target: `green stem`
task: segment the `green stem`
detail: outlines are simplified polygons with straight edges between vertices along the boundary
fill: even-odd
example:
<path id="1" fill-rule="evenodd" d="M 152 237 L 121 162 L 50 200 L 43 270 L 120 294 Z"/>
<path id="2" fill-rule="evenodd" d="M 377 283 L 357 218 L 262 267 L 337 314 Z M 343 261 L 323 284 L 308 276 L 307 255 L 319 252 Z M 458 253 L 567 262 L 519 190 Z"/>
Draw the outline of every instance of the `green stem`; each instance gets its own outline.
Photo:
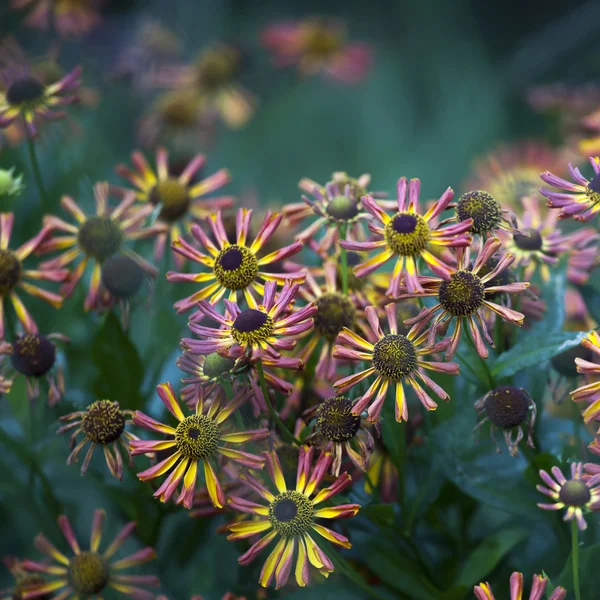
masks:
<path id="1" fill-rule="evenodd" d="M 349 287 L 348 284 L 348 265 L 347 252 L 345 248 L 340 245 L 341 261 L 341 267 L 342 289 L 344 295 L 347 295 Z M 347 225 L 343 224 L 338 226 L 339 235 L 341 240 L 345 240 L 347 233 Z"/>
<path id="2" fill-rule="evenodd" d="M 49 198 L 44 187 L 40 169 L 35 149 L 34 141 L 28 137 L 27 139 L 30 161 L 32 166 L 35 182 L 41 198 L 44 211 L 50 212 L 52 208 Z"/>
<path id="3" fill-rule="evenodd" d="M 291 433 L 274 408 L 271 402 L 267 386 L 261 358 L 256 363 L 261 389 L 264 397 L 271 417 L 275 422 L 279 428 L 283 436 L 287 441 L 296 445 L 300 446 L 301 442 Z"/>
<path id="4" fill-rule="evenodd" d="M 574 591 L 576 600 L 581 600 L 580 584 L 579 579 L 579 556 L 578 533 L 578 526 L 577 521 L 574 517 L 571 521 L 572 552 L 572 561 L 573 579 Z"/>

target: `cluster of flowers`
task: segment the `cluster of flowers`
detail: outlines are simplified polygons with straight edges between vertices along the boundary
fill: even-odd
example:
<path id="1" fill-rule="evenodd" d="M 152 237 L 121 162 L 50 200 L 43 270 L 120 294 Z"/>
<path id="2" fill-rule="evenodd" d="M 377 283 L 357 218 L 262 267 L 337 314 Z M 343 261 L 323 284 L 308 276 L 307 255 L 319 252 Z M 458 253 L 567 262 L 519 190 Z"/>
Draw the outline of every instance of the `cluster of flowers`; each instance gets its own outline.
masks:
<path id="1" fill-rule="evenodd" d="M 597 232 L 589 227 L 565 234 L 557 229 L 558 219 L 592 220 L 600 209 L 600 158 L 589 159 L 595 174 L 590 181 L 569 164 L 572 183 L 547 171 L 540 176 L 550 187 L 539 190 L 554 210 L 543 216 L 537 188 L 517 195 L 521 205 L 502 205 L 489 190 L 472 189 L 455 201 L 451 187 L 425 209 L 419 205 L 420 180 L 398 179 L 396 202 L 369 190 L 371 178 L 338 172 L 325 185 L 302 179 L 303 202 L 284 206 L 281 213 L 267 212 L 259 226 L 248 208 L 232 209 L 232 197 L 206 197 L 224 186 L 230 178 L 225 168 L 202 180 L 196 177 L 206 160 L 199 154 L 177 173 L 169 163 L 167 152 L 159 147 L 153 168 L 141 152 L 132 154 L 132 167 L 121 165 L 115 171 L 132 186 L 95 185 L 96 213 L 87 215 L 70 196 L 60 200 L 69 220 L 47 213 L 39 234 L 16 249 L 9 249 L 13 214 L 0 214 L 0 353 L 10 356 L 13 370 L 27 377 L 30 397 L 38 395 L 40 378 L 48 377 L 50 405 L 59 401 L 66 385 L 56 362 L 55 340 L 68 341 L 59 334 L 42 334 L 15 290 L 31 293 L 58 308 L 92 266 L 85 309 L 99 312 L 120 304 L 124 312 L 146 278 L 155 277 L 159 269 L 127 245 L 141 239 L 155 239 L 154 263 L 164 254 L 169 239 L 177 270 L 166 273 L 169 282 L 193 284 L 195 292 L 174 304 L 178 313 L 188 313 L 190 336 L 182 338 L 179 366 L 188 376 L 178 395 L 169 382 L 157 386 L 158 396 L 172 417 L 165 424 L 140 411 L 129 412 L 110 399 L 97 400 L 83 410 L 64 416 L 59 433 L 72 432 L 69 465 L 87 448 L 81 471 L 85 474 L 97 445 L 102 447 L 109 471 L 120 480 L 124 472 L 121 446 L 130 458 L 144 454 L 152 463 L 137 476 L 151 483 L 164 476 L 153 495 L 163 502 L 173 501 L 201 516 L 225 509 L 250 516 L 228 524 L 229 540 L 252 538 L 253 544 L 238 560 L 245 566 L 274 543 L 260 574 L 260 585 L 282 587 L 292 574 L 300 587 L 310 583 L 311 567 L 326 577 L 335 566 L 316 539 L 349 549 L 349 538 L 318 521 L 352 518 L 361 507 L 354 503 L 333 504 L 332 499 L 353 484 L 345 463 L 360 476 L 379 460 L 375 434 L 388 401 L 398 422 L 407 422 L 413 393 L 426 412 L 437 409 L 437 398 L 449 402 L 450 396 L 434 379 L 436 373 L 459 375 L 459 365 L 451 361 L 463 337 L 484 361 L 492 347 L 514 343 L 503 323 L 519 326 L 543 313 L 543 302 L 527 288 L 536 270 L 544 280 L 563 254 L 568 261 L 568 280 L 583 283 L 596 265 Z M 104 512 L 95 511 L 89 549 L 82 550 L 66 516 L 58 522 L 74 556 L 68 557 L 40 534 L 34 544 L 55 562 L 10 561 L 21 598 L 94 596 L 109 587 L 137 598 L 155 597 L 138 586 L 159 586 L 154 576 L 119 574 L 119 570 L 151 560 L 155 552 L 147 547 L 121 560 L 110 560 L 135 526 L 129 523 L 103 553 L 99 552 Z M 29 139 L 34 136 L 40 120 L 61 117 L 56 108 L 75 101 L 81 71 L 77 68 L 55 84 L 46 85 L 29 72 L 13 75 L 0 95 L 0 127 L 22 124 Z M 600 511 L 600 466 L 575 463 L 568 480 L 558 468 L 540 474 L 544 484 L 537 488 L 554 502 L 539 507 L 562 511 L 583 530 L 587 511 Z M 483 422 L 502 430 L 511 455 L 516 455 L 527 425 L 529 446 L 538 407 L 525 390 L 506 385 L 491 390 L 474 405 Z M 309 34 L 297 25 L 270 31 L 265 40 L 284 62 L 296 59 L 309 72 L 324 65 L 299 51 Z M 573 400 L 585 403 L 584 422 L 600 421 L 600 379 L 572 391 Z M 588 359 L 576 358 L 578 373 L 600 375 L 600 366 Z M 18 333 L 4 313 L 4 300 L 9 298 L 23 331 Z M 600 354 L 600 336 L 593 330 L 582 345 L 592 353 Z M 511 597 L 522 598 L 523 577 L 516 572 L 511 579 Z M 530 598 L 541 598 L 548 580 L 536 575 Z M 394 473 L 380 466 L 378 481 L 385 491 Z M 473 590 L 477 598 L 493 599 L 489 585 L 482 583 Z M 283 226 L 297 232 L 291 245 L 280 242 Z M 32 284 L 29 280 L 62 284 L 58 292 Z M 157 434 L 157 439 L 139 438 L 132 426 Z M 292 457 L 295 485 L 289 486 L 290 467 L 280 456 Z M 23 263 L 53 253 L 31 270 Z M 8 392 L 13 376 L 7 371 L 0 385 Z M 250 414 L 258 427 L 248 430 L 242 425 Z M 566 591 L 557 587 L 550 598 L 565 598 Z M 589 448 L 600 456 L 600 435 Z M 300 264 L 290 259 L 303 251 L 308 254 Z M 200 465 L 205 486 L 196 485 Z M 392 274 L 380 269 L 392 260 Z M 298 416 L 292 432 L 285 423 Z M 256 443 L 271 448 L 257 454 Z M 260 476 L 265 465 L 271 482 Z"/>

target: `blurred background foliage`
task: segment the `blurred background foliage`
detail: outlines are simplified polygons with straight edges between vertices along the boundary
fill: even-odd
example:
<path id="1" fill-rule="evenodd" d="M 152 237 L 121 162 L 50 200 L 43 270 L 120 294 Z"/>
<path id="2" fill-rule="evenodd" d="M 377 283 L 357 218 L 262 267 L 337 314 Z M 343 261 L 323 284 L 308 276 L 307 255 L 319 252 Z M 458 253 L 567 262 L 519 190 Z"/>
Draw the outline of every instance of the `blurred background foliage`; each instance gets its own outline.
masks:
<path id="1" fill-rule="evenodd" d="M 180 37 L 187 59 L 212 40 L 237 41 L 248 54 L 243 81 L 259 98 L 258 112 L 246 127 L 238 131 L 219 130 L 216 143 L 208 149 L 207 174 L 226 166 L 233 177 L 225 191 L 273 208 L 299 199 L 297 184 L 302 175 L 324 182 L 334 170 L 372 174 L 374 189 L 393 193 L 398 176 L 421 177 L 424 197 L 438 197 L 449 184 L 459 193 L 476 157 L 504 142 L 533 137 L 555 138 L 551 125 L 526 107 L 523 94 L 534 83 L 561 81 L 576 83 L 597 81 L 600 70 L 599 2 L 492 2 L 444 0 L 358 2 L 250 0 L 113 0 L 107 3 L 104 23 L 82 40 L 62 43 L 61 61 L 65 67 L 83 64 L 85 84 L 101 91 L 97 110 L 75 109 L 82 124 L 81 134 L 72 140 L 50 133 L 41 140 L 38 152 L 45 181 L 55 203 L 66 192 L 91 207 L 93 181 L 118 181 L 112 169 L 136 148 L 136 122 L 156 94 L 110 78 L 109 70 L 144 15 L 159 19 Z M 555 514 L 537 510 L 536 470 L 571 459 L 572 413 L 543 417 L 536 434 L 541 453 L 513 460 L 506 451 L 497 456 L 487 439 L 475 445 L 470 435 L 476 419 L 472 404 L 488 387 L 477 358 L 460 348 L 461 377 L 444 384 L 454 400 L 431 417 L 424 443 L 406 454 L 396 441 L 403 428 L 384 412 L 383 435 L 395 465 L 406 473 L 401 502 L 382 506 L 357 484 L 348 496 L 365 507 L 349 526 L 353 548 L 344 554 L 352 567 L 307 590 L 268 591 L 268 597 L 353 599 L 362 597 L 457 600 L 471 596 L 472 586 L 485 578 L 505 592 L 511 570 L 523 570 L 528 580 L 543 569 L 558 583 L 570 587 L 568 531 Z M 139 301 L 126 334 L 115 317 L 83 313 L 83 285 L 58 313 L 32 298 L 30 308 L 45 332 L 62 331 L 73 340 L 65 352 L 67 396 L 53 411 L 42 401 L 28 407 L 22 378 L 0 402 L 0 555 L 37 556 L 31 540 L 39 530 L 57 541 L 56 515 L 66 511 L 85 540 L 94 508 L 106 507 L 108 536 L 129 519 L 138 520 L 137 543 L 154 544 L 160 557 L 152 566 L 169 598 L 188 598 L 194 592 L 216 600 L 229 590 L 255 598 L 258 563 L 247 569 L 237 566 L 240 549 L 216 530 L 227 518 L 191 520 L 185 510 L 159 504 L 129 470 L 122 484 L 109 478 L 98 451 L 86 478 L 80 478 L 78 466 L 66 468 L 67 439 L 55 438 L 56 418 L 103 396 L 156 415 L 155 385 L 182 377 L 174 363 L 187 319 L 176 316 L 171 304 L 185 294 L 181 285 L 169 287 L 160 275 L 149 306 Z M 345 19 L 352 39 L 368 41 L 375 49 L 375 65 L 363 86 L 329 85 L 319 77 L 300 81 L 294 71 L 275 71 L 257 40 L 258 31 L 275 20 L 315 14 L 333 15 Z M 551 297 L 546 318 L 531 335 L 523 337 L 514 356 L 491 357 L 488 365 L 497 383 L 510 380 L 528 388 L 539 401 L 547 384 L 546 360 L 577 337 L 562 333 L 564 278 L 559 269 L 548 286 Z M 16 212 L 15 240 L 20 243 L 38 231 L 42 215 L 24 147 L 0 149 L 0 168 L 14 166 L 26 175 L 27 190 L 18 200 L 3 200 L 2 210 Z M 596 572 L 600 556 L 597 518 L 592 520 L 581 555 L 584 599 L 600 598 L 600 584 Z M 24 30 L 5 0 L 0 5 L 0 33 L 14 35 L 33 56 L 45 50 L 53 36 Z M 594 287 L 589 289 L 589 308 L 600 306 Z M 0 586 L 10 581 L 2 572 Z"/>

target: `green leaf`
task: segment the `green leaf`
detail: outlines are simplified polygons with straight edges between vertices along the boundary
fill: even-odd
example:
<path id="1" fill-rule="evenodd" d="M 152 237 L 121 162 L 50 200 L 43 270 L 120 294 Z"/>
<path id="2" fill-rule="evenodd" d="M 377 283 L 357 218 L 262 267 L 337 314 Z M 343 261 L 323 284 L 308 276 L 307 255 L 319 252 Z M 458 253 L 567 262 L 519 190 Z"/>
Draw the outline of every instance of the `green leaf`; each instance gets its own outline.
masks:
<path id="1" fill-rule="evenodd" d="M 577 286 L 582 296 L 587 309 L 594 320 L 598 323 L 600 322 L 600 291 L 591 285 L 589 284 Z"/>
<path id="2" fill-rule="evenodd" d="M 107 316 L 101 328 L 93 339 L 92 348 L 92 359 L 99 372 L 92 384 L 92 389 L 98 398 L 104 398 L 119 402 L 122 408 L 131 409 L 140 409 L 143 405 L 143 399 L 141 393 L 141 387 L 144 375 L 144 370 L 136 348 L 123 330 L 117 316 L 111 311 Z"/>
<path id="3" fill-rule="evenodd" d="M 489 574 L 510 551 L 518 544 L 527 537 L 529 533 L 529 529 L 515 528 L 504 529 L 487 537 L 470 555 L 464 563 L 456 583 L 458 585 L 465 585 L 468 589 L 484 580 Z"/>
<path id="4" fill-rule="evenodd" d="M 600 598 L 600 577 L 592 575 L 598 571 L 598 565 L 600 565 L 600 544 L 596 544 L 587 548 L 579 548 L 579 557 L 580 589 L 582 599 L 595 599 Z M 557 587 L 559 585 L 570 591 L 568 598 L 574 597 L 573 583 L 572 558 L 570 554 L 562 572 L 557 581 L 554 582 Z"/>
<path id="5" fill-rule="evenodd" d="M 492 374 L 495 379 L 506 379 L 529 367 L 540 366 L 546 361 L 566 350 L 579 345 L 587 334 L 586 332 L 563 332 L 529 337 L 503 354 L 497 359 L 492 367 Z"/>

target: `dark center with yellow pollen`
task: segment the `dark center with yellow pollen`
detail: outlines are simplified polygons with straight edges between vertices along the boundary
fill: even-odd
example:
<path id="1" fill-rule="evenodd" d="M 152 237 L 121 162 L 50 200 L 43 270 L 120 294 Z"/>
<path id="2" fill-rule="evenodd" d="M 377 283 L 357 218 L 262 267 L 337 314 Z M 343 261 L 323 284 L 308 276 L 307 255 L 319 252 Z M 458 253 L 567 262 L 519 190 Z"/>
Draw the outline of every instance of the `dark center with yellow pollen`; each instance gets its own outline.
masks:
<path id="1" fill-rule="evenodd" d="M 501 207 L 492 195 L 485 191 L 480 190 L 476 190 L 465 193 L 461 196 L 456 206 L 456 214 L 458 221 L 462 222 L 470 218 L 474 219 L 471 232 L 482 235 L 491 231 L 500 223 L 501 212 Z"/>
<path id="2" fill-rule="evenodd" d="M 530 402 L 528 394 L 522 389 L 511 386 L 500 386 L 491 391 L 486 395 L 485 404 L 486 415 L 494 426 L 504 429 L 509 429 L 523 423 L 527 416 L 530 406 Z"/>
<path id="3" fill-rule="evenodd" d="M 21 263 L 14 253 L 9 250 L 5 249 L 0 251 L 0 296 L 3 296 L 13 290 L 20 280 L 22 269 Z"/>
<path id="4" fill-rule="evenodd" d="M 120 250 L 123 240 L 123 233 L 118 223 L 109 217 L 101 216 L 95 216 L 87 219 L 80 228 L 77 236 L 79 245 L 86 255 L 94 258 L 101 263 Z"/>
<path id="5" fill-rule="evenodd" d="M 68 581 L 76 595 L 81 596 L 89 596 L 97 594 L 107 587 L 110 577 L 110 573 L 108 563 L 102 556 L 95 552 L 89 551 L 83 551 L 71 558 L 67 570 Z"/>
<path id="6" fill-rule="evenodd" d="M 404 256 L 417 256 L 427 247 L 431 234 L 428 224 L 422 216 L 414 213 L 397 213 L 386 225 L 384 231 L 384 237 L 387 245 L 394 253 Z"/>
<path id="7" fill-rule="evenodd" d="M 309 530 L 312 523 L 314 512 L 314 505 L 305 495 L 295 491 L 286 491 L 276 496 L 269 506 L 269 519 L 274 529 L 283 536 L 297 536 L 301 535 Z"/>
<path id="8" fill-rule="evenodd" d="M 373 365 L 381 376 L 393 381 L 399 381 L 414 371 L 417 365 L 417 355 L 414 345 L 408 338 L 403 335 L 395 334 L 388 334 L 376 343 L 373 352 Z"/>
<path id="9" fill-rule="evenodd" d="M 458 271 L 452 275 L 449 281 L 443 281 L 440 285 L 438 295 L 438 299 L 443 308 L 451 315 L 457 317 L 464 317 L 474 314 L 483 304 L 485 296 L 485 288 L 480 278 L 476 275 L 468 271 Z"/>
<path id="10" fill-rule="evenodd" d="M 222 356 L 215 352 L 206 355 L 203 367 L 203 375 L 209 378 L 216 378 L 230 372 L 235 365 L 236 361 L 230 358 Z"/>
<path id="11" fill-rule="evenodd" d="M 215 261 L 214 268 L 214 274 L 220 284 L 230 290 L 239 290 L 244 289 L 254 282 L 259 269 L 257 259 L 253 252 L 247 247 L 234 244 L 226 247 L 220 252 Z"/>
<path id="12" fill-rule="evenodd" d="M 21 374 L 32 377 L 40 377 L 45 375 L 54 366 L 56 357 L 56 349 L 53 343 L 47 338 L 38 334 L 28 334 L 20 336 L 13 342 L 11 360 L 13 367 Z"/>
<path id="13" fill-rule="evenodd" d="M 272 335 L 274 330 L 274 324 L 272 319 L 268 314 L 256 309 L 246 309 L 237 316 L 232 326 L 232 337 L 239 344 L 252 346 L 264 341 Z"/>
<path id="14" fill-rule="evenodd" d="M 214 454 L 220 439 L 220 432 L 217 423 L 212 419 L 205 415 L 200 414 L 187 417 L 179 423 L 176 429 L 175 438 L 177 449 L 185 458 L 189 458 L 193 460 L 198 460 L 205 459 Z"/>
<path id="15" fill-rule="evenodd" d="M 87 408 L 82 420 L 82 428 L 85 435 L 88 439 L 97 444 L 106 445 L 111 443 L 119 439 L 123 432 L 125 427 L 125 417 L 119 406 L 118 402 L 113 402 L 109 400 L 100 400 L 93 403 Z"/>
<path id="16" fill-rule="evenodd" d="M 360 428 L 360 416 L 356 416 L 352 414 L 352 409 L 353 405 L 352 401 L 343 396 L 336 396 L 324 400 L 318 407 L 317 411 L 316 426 L 319 432 L 328 440 L 334 442 L 344 442 L 353 438 Z"/>
<path id="17" fill-rule="evenodd" d="M 573 479 L 566 482 L 561 488 L 559 494 L 560 499 L 566 506 L 582 507 L 586 506 L 591 499 L 591 493 L 589 487 L 582 481 L 578 479 Z"/>
<path id="18" fill-rule="evenodd" d="M 532 252 L 542 250 L 543 241 L 540 232 L 535 229 L 527 229 L 521 234 L 516 234 L 513 236 L 515 244 L 519 249 Z"/>
<path id="19" fill-rule="evenodd" d="M 140 264 L 130 256 L 123 254 L 115 254 L 109 258 L 103 263 L 101 273 L 101 279 L 104 286 L 110 293 L 119 298 L 128 298 L 134 295 L 138 291 L 142 284 L 144 277 L 144 272 Z"/>
<path id="20" fill-rule="evenodd" d="M 345 195 L 338 195 L 329 200 L 325 209 L 328 216 L 337 221 L 347 222 L 352 220 L 359 214 L 358 203 L 357 201 Z"/>
<path id="21" fill-rule="evenodd" d="M 317 331 L 323 336 L 333 341 L 344 327 L 351 328 L 355 322 L 356 310 L 351 300 L 345 295 L 335 292 L 329 292 L 318 297 L 315 303 L 318 311 L 314 317 L 314 324 Z"/>
<path id="22" fill-rule="evenodd" d="M 6 99 L 9 105 L 14 106 L 19 106 L 25 104 L 34 104 L 44 97 L 45 87 L 37 78 L 30 76 L 24 76 L 15 80 L 9 87 L 6 93 Z"/>
<path id="23" fill-rule="evenodd" d="M 158 182 L 152 189 L 149 195 L 150 202 L 154 205 L 161 204 L 161 209 L 159 214 L 159 218 L 164 221 L 170 223 L 177 221 L 187 213 L 190 203 L 189 191 L 188 187 L 175 178 L 170 178 Z"/>

